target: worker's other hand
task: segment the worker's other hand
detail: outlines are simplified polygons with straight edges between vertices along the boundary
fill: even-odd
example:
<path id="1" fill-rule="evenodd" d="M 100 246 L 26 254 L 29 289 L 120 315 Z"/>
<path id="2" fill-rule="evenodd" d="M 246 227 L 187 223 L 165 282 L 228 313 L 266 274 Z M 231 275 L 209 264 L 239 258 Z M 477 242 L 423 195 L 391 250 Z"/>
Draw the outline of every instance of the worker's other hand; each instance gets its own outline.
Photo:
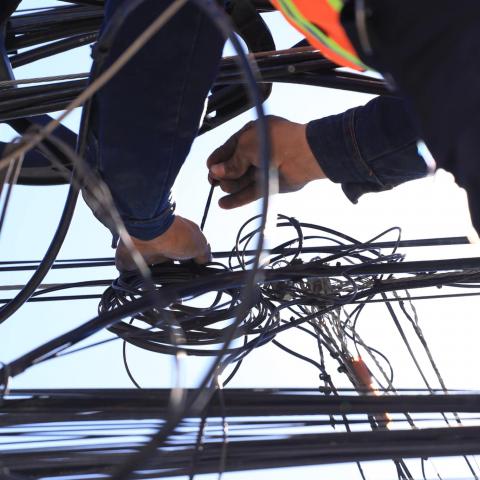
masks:
<path id="1" fill-rule="evenodd" d="M 160 263 L 170 260 L 188 260 L 193 259 L 196 263 L 201 264 L 208 263 L 211 259 L 210 247 L 205 236 L 194 222 L 177 215 L 169 229 L 161 235 L 151 240 L 142 240 L 131 237 L 134 245 L 149 265 Z M 116 266 L 119 271 L 130 271 L 136 269 L 136 265 L 123 242 L 120 242 L 117 248 L 115 260 Z"/>
<path id="2" fill-rule="evenodd" d="M 260 198 L 261 194 L 259 186 L 259 168 L 261 164 L 259 149 L 260 144 L 256 126 L 256 122 L 249 122 L 223 145 L 213 152 L 207 160 L 207 166 L 209 170 L 209 180 L 211 184 L 218 184 L 222 190 L 229 194 L 220 199 L 219 204 L 221 208 L 230 209 L 244 205 Z M 280 117 L 268 116 L 267 118 L 272 148 L 272 155 L 271 162 L 278 170 L 280 192 L 292 192 L 300 189 L 313 180 L 327 178 L 313 155 L 306 138 L 306 125 L 295 123 Z"/>

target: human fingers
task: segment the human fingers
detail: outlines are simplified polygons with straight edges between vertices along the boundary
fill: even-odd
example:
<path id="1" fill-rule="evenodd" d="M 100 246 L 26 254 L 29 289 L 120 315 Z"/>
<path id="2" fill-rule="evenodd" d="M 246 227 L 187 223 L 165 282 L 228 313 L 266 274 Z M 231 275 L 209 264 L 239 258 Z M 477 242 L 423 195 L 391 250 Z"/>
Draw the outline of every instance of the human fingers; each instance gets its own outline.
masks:
<path id="1" fill-rule="evenodd" d="M 258 199 L 261 197 L 260 191 L 256 182 L 248 184 L 248 186 L 237 192 L 223 197 L 219 200 L 219 206 L 224 209 L 232 209 L 240 207 Z"/>
<path id="2" fill-rule="evenodd" d="M 210 244 L 204 234 L 196 223 L 187 219 L 180 217 L 183 222 L 184 222 L 186 229 L 183 236 L 178 241 L 180 252 L 184 259 L 191 259 L 198 264 L 204 264 L 209 262 L 212 260 Z"/>
<path id="3" fill-rule="evenodd" d="M 210 166 L 209 175 L 212 179 L 217 181 L 221 184 L 222 181 L 235 180 L 239 179 L 247 173 L 247 172 L 254 164 L 248 152 L 241 152 L 237 151 L 231 158 L 223 162 Z"/>
<path id="4" fill-rule="evenodd" d="M 210 156 L 207 160 L 207 168 L 209 169 L 208 176 L 208 180 L 211 185 L 215 186 L 219 184 L 219 178 L 223 178 L 225 169 L 224 163 L 230 161 L 234 154 L 238 141 L 237 137 L 233 136 L 223 145 L 215 150 Z"/>
<path id="5" fill-rule="evenodd" d="M 209 170 L 209 180 L 213 185 L 215 181 L 221 178 L 237 178 L 245 172 L 249 164 L 248 155 L 255 132 L 253 128 L 255 122 L 249 122 L 240 130 L 236 133 L 220 147 L 211 154 L 207 160 L 207 167 Z"/>
<path id="6" fill-rule="evenodd" d="M 208 263 L 211 259 L 211 253 L 210 246 L 205 236 L 196 223 L 177 215 L 176 220 L 177 223 L 175 235 L 171 237 L 168 247 L 164 251 L 170 258 L 180 260 L 192 260 L 199 264 Z"/>
<path id="7" fill-rule="evenodd" d="M 257 169 L 254 167 L 249 167 L 245 174 L 236 179 L 232 180 L 225 179 L 219 180 L 217 182 L 223 192 L 231 194 L 235 193 L 243 189 L 255 181 L 257 173 Z"/>
<path id="8" fill-rule="evenodd" d="M 208 157 L 207 162 L 207 168 L 209 168 L 213 165 L 224 162 L 233 156 L 238 143 L 238 132 L 228 139 L 223 145 L 219 147 Z"/>
<path id="9" fill-rule="evenodd" d="M 219 147 L 211 154 L 207 160 L 207 168 L 214 164 L 222 162 L 234 155 L 239 140 L 247 131 L 251 130 L 255 126 L 255 122 L 251 121 L 246 123 L 243 127 L 230 137 L 223 145 Z"/>
<path id="10" fill-rule="evenodd" d="M 150 240 L 140 240 L 131 236 L 132 243 L 147 263 L 151 265 L 161 263 L 170 260 L 192 260 L 200 264 L 206 263 L 210 261 L 211 257 L 210 247 L 206 238 L 198 226 L 193 222 L 177 215 L 169 229 L 163 234 Z M 136 265 L 129 251 L 124 244 L 120 242 L 116 252 L 116 265 L 118 270 L 123 271 L 136 270 Z"/>
<path id="11" fill-rule="evenodd" d="M 115 255 L 115 265 L 118 271 L 123 272 L 128 272 L 137 270 L 138 266 L 137 262 L 129 248 L 121 241 L 120 241 L 117 247 Z M 141 244 L 139 249 L 138 240 L 133 238 L 132 237 L 132 242 L 135 248 L 143 258 L 147 264 L 159 264 L 171 261 L 171 259 L 157 252 L 146 251 L 144 244 Z"/>

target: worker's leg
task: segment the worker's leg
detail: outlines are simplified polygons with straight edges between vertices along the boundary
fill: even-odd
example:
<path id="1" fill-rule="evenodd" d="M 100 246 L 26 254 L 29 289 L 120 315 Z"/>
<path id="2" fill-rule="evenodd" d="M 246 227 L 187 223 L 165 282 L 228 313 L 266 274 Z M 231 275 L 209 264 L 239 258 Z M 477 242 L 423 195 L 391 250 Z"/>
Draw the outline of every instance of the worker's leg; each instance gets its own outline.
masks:
<path id="1" fill-rule="evenodd" d="M 131 235 L 142 240 L 152 239 L 167 231 L 173 220 L 173 215 L 169 211 L 169 194 L 173 183 L 197 133 L 205 99 L 216 74 L 224 42 L 221 36 L 207 17 L 188 2 L 173 19 L 98 93 L 95 104 L 98 147 L 95 160 L 99 172 L 111 190 L 116 205 Z M 171 4 L 171 0 L 146 0 L 125 23 L 117 36 L 106 65 L 110 65 L 167 6 Z M 116 10 L 129 0 L 107 0 L 106 5 L 106 23 L 110 21 Z"/>

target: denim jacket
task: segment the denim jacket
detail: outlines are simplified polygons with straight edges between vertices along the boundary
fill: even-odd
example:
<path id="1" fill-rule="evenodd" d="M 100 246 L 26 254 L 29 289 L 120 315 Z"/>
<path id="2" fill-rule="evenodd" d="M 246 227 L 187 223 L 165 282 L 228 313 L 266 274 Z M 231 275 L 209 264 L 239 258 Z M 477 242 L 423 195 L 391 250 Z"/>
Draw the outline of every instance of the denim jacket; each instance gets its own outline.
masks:
<path id="1" fill-rule="evenodd" d="M 334 182 L 342 184 L 343 192 L 355 204 L 361 195 L 368 192 L 377 192 L 387 190 L 404 182 L 426 176 L 428 172 L 427 164 L 417 151 L 418 138 L 417 129 L 403 101 L 392 97 L 377 97 L 364 106 L 351 109 L 341 114 L 330 116 L 310 122 L 307 127 L 307 139 L 311 148 L 326 176 Z"/>

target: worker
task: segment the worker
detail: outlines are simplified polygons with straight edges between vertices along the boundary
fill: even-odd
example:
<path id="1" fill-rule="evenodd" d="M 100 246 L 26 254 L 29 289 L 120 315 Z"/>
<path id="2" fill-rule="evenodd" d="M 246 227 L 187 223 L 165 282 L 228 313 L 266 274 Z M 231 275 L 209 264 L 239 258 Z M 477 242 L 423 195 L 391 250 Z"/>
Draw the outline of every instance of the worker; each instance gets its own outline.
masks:
<path id="1" fill-rule="evenodd" d="M 453 67 L 453 41 L 451 37 L 443 38 L 441 32 L 457 33 L 463 17 L 457 12 L 447 15 L 448 0 L 399 1 L 391 0 L 318 0 L 272 0 L 291 23 L 295 24 L 324 55 L 342 65 L 364 70 L 367 64 L 382 72 L 402 98 L 380 97 L 344 113 L 300 124 L 278 117 L 267 117 L 273 150 L 271 162 L 278 168 L 281 192 L 298 190 L 312 180 L 327 178 L 341 184 L 347 197 L 355 202 L 363 193 L 388 189 L 400 183 L 427 175 L 427 167 L 417 148 L 418 139 L 424 138 L 440 164 L 459 174 L 464 186 L 476 185 L 479 173 L 470 178 L 471 168 L 458 160 L 477 147 L 471 129 L 465 129 L 465 143 L 455 143 L 459 129 L 469 122 L 463 118 L 450 127 L 454 134 L 445 138 L 437 134 L 436 128 L 446 135 L 447 116 L 432 119 L 428 106 L 437 101 L 432 112 L 440 114 L 439 98 L 452 108 L 453 99 L 445 97 L 445 82 L 435 76 L 445 68 L 441 63 L 445 54 Z M 196 136 L 206 97 L 217 72 L 224 41 L 207 16 L 190 2 L 147 44 L 95 98 L 94 123 L 88 158 L 90 163 L 110 188 L 116 205 L 137 249 L 150 264 L 172 259 L 206 262 L 210 255 L 208 242 L 196 224 L 174 213 L 170 197 L 170 190 Z M 249 123 L 207 159 L 209 179 L 228 194 L 219 201 L 222 208 L 234 208 L 258 198 L 256 170 L 259 166 L 258 139 L 253 123 Z M 107 62 L 107 66 L 170 4 L 172 0 L 146 0 L 128 19 L 117 36 Z M 121 271 L 136 268 L 125 246 L 121 241 L 117 247 L 116 264 Z M 105 20 L 107 24 L 125 0 L 106 0 Z M 437 52 L 437 45 L 427 43 L 432 37 L 448 48 Z M 455 82 L 456 87 L 470 85 L 468 79 Z M 431 17 L 440 22 L 427 32 Z M 460 59 L 477 55 L 478 50 L 460 55 Z M 469 89 L 460 94 L 464 106 Z M 446 77 L 461 76 L 456 68 Z M 460 0 L 460 6 L 467 8 L 472 2 Z M 480 111 L 475 104 L 469 112 L 473 115 Z M 472 18 L 464 31 L 471 33 Z M 467 65 L 479 64 L 472 57 Z M 439 21 L 446 16 L 455 22 Z"/>

